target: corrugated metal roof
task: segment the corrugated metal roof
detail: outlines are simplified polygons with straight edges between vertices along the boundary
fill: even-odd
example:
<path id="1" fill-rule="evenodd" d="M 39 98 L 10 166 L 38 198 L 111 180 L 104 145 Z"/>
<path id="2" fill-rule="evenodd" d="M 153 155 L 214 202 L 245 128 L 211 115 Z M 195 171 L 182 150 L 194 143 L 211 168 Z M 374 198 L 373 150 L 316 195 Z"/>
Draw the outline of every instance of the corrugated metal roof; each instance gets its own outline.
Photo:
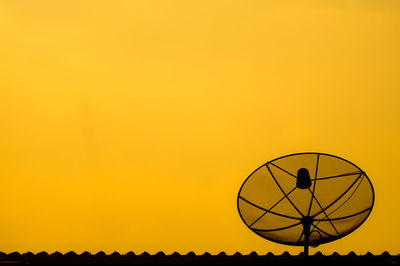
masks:
<path id="1" fill-rule="evenodd" d="M 377 255 L 368 252 L 362 255 L 358 255 L 354 252 L 350 252 L 342 255 L 336 252 L 328 255 L 317 252 L 313 255 L 309 256 L 306 262 L 302 253 L 296 255 L 292 255 L 288 252 L 276 255 L 270 252 L 265 254 L 257 254 L 255 251 L 248 254 L 242 254 L 238 252 L 228 256 L 224 251 L 216 255 L 206 252 L 203 254 L 196 254 L 192 251 L 186 254 L 181 254 L 177 252 L 170 254 L 166 254 L 161 251 L 150 255 L 147 251 L 137 255 L 132 251 L 122 255 L 116 251 L 108 255 L 102 251 L 92 254 L 86 251 L 80 254 L 71 251 L 64 254 L 57 252 L 50 254 L 44 251 L 36 254 L 29 252 L 22 254 L 15 252 L 7 254 L 0 252 L 0 264 L 18 263 L 23 264 L 122 264 L 160 265 L 164 264 L 177 265 L 202 265 L 211 264 L 224 265 L 228 264 L 239 265 L 272 265 L 276 264 L 283 265 L 300 265 L 305 262 L 309 265 L 374 265 L 400 265 L 400 255 L 391 255 L 387 251 Z"/>

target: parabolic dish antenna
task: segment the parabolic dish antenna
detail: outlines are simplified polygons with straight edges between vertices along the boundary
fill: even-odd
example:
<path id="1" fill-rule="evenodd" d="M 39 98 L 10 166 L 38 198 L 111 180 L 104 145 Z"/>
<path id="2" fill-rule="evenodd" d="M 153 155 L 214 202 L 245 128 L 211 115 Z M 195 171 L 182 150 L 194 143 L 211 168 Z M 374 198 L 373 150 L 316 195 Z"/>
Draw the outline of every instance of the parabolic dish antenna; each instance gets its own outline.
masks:
<path id="1" fill-rule="evenodd" d="M 365 172 L 351 162 L 336 156 L 320 153 L 299 153 L 281 157 L 268 162 L 256 169 L 245 181 L 240 188 L 237 200 L 237 205 L 240 216 L 248 228 L 260 236 L 271 241 L 287 245 L 304 246 L 304 254 L 308 256 L 308 247 L 334 241 L 347 235 L 359 227 L 367 218 L 372 210 L 374 202 L 374 192 L 372 184 Z"/>

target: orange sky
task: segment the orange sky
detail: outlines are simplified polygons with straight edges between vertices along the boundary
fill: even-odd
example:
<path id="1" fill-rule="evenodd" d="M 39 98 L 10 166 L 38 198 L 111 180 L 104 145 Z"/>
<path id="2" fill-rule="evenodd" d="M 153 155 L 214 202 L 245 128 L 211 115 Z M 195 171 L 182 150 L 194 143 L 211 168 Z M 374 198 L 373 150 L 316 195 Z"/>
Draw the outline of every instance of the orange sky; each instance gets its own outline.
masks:
<path id="1" fill-rule="evenodd" d="M 286 154 L 305 151 L 315 151 L 329 153 L 348 159 L 367 172 L 375 188 L 376 202 L 370 217 L 358 230 L 341 240 L 311 250 L 329 253 L 335 251 L 346 253 L 353 249 L 358 253 L 387 251 L 397 254 L 400 235 L 398 228 L 399 188 L 398 166 L 400 160 L 399 119 L 400 5 L 398 1 L 225 1 L 160 1 L 77 1 L 21 1 L 3 0 L 0 4 L 0 165 L 1 190 L 0 251 L 96 251 L 173 252 L 221 252 L 300 252 L 301 248 L 284 246 L 267 241 L 252 233 L 241 221 L 236 208 L 236 196 L 241 184 L 252 171 L 267 161 Z"/>

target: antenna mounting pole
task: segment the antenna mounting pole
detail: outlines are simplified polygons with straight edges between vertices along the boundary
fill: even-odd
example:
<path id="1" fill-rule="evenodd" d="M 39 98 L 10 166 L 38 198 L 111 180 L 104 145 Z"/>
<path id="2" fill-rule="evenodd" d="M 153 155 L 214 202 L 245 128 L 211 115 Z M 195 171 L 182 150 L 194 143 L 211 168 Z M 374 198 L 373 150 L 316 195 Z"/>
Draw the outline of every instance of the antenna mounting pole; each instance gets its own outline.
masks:
<path id="1" fill-rule="evenodd" d="M 311 225 L 313 222 L 313 218 L 309 216 L 304 216 L 302 219 L 303 229 L 303 233 L 305 238 L 304 245 L 304 256 L 307 257 L 309 256 L 309 252 L 310 236 L 310 229 Z"/>

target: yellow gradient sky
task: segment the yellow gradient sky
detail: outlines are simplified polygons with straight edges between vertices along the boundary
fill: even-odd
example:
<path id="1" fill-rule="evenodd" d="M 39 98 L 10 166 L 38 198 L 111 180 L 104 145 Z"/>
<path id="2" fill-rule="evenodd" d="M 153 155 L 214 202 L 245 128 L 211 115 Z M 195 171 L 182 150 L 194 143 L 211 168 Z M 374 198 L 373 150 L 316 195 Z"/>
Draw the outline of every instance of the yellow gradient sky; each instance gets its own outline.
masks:
<path id="1" fill-rule="evenodd" d="M 348 253 L 351 249 L 358 253 L 390 251 L 395 254 L 399 253 L 400 126 L 400 3 L 394 0 L 260 1 L 205 0 L 91 1 L 27 1 L 1 0 L 0 5 L 0 251 L 96 251 L 173 252 L 221 252 L 300 252 L 301 248 L 274 244 L 252 233 L 241 221 L 236 208 L 236 196 L 241 184 L 254 169 L 267 161 L 286 154 L 305 151 L 318 151 L 341 156 L 355 163 L 369 175 L 375 187 L 376 199 L 374 210 L 364 225 L 350 235 L 334 243 L 323 245 L 312 251 Z"/>

